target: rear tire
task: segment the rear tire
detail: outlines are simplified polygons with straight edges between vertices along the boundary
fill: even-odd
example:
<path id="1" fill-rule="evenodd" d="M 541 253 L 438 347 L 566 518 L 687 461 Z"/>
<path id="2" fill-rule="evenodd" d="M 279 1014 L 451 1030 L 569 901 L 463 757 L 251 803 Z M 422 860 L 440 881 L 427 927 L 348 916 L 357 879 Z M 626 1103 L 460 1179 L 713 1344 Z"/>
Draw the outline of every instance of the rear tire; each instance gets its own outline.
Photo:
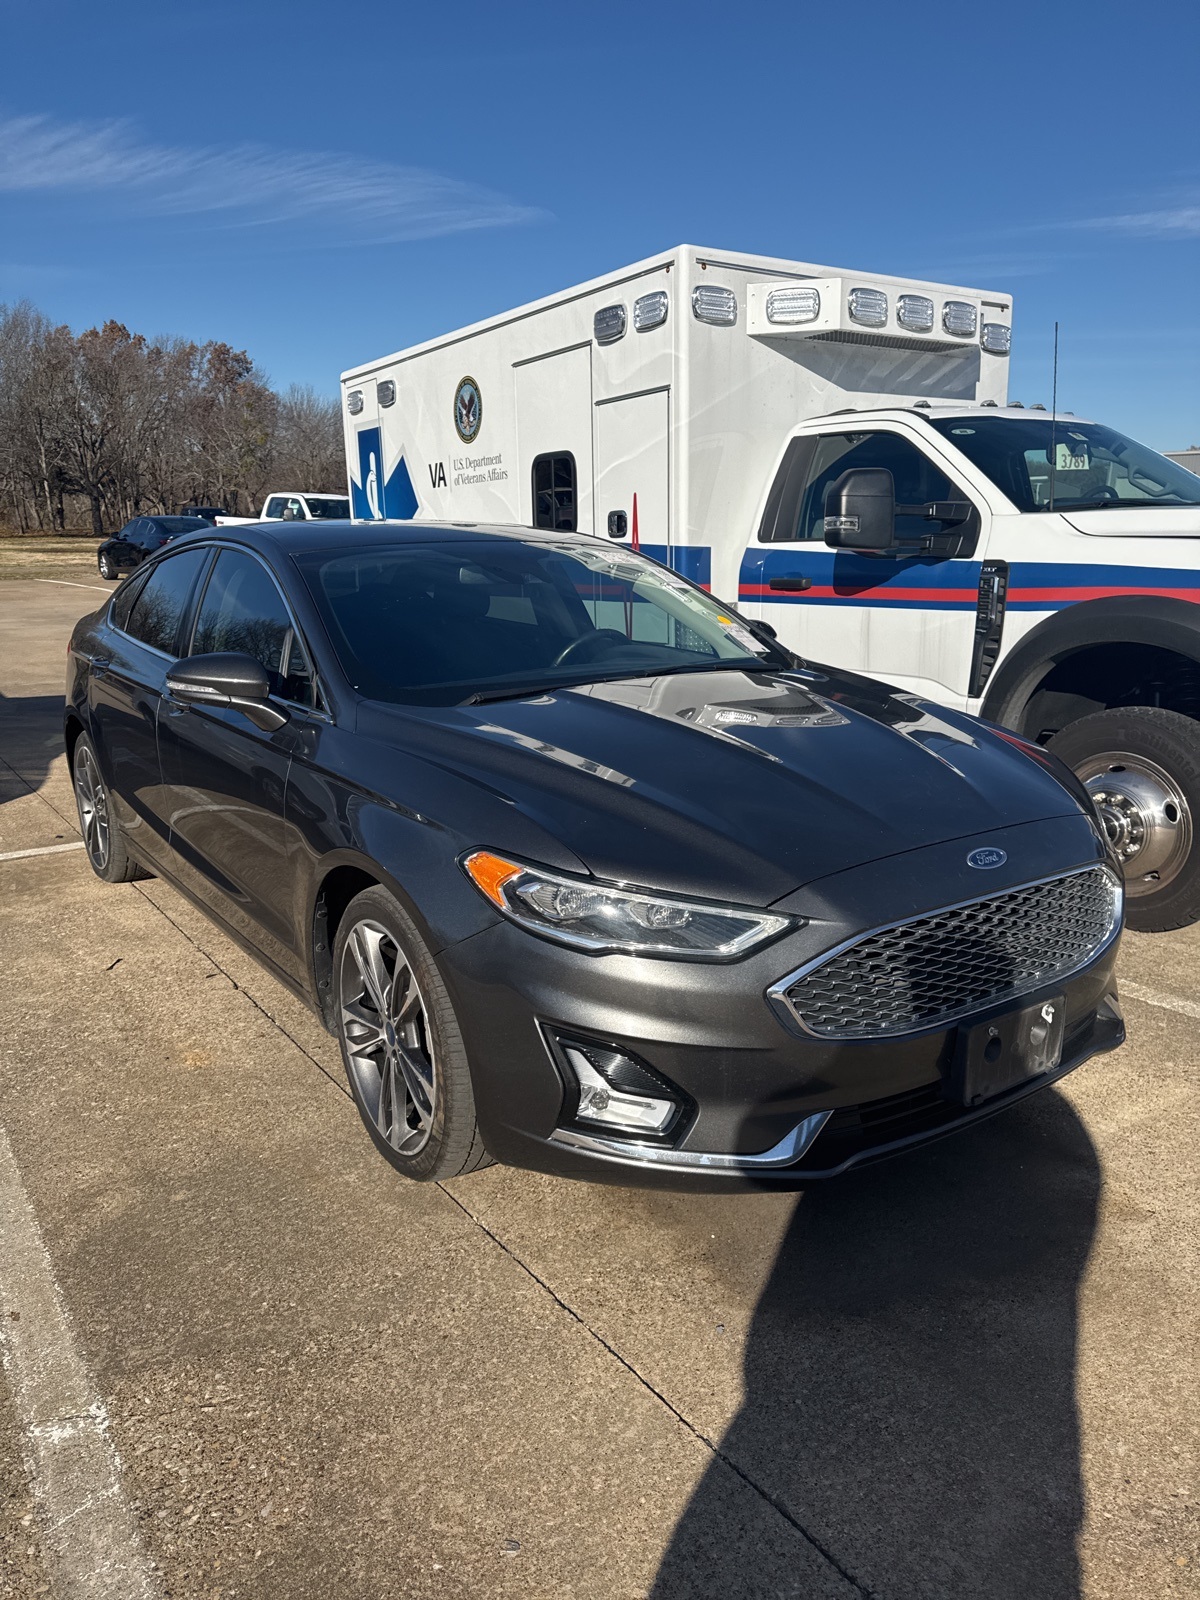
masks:
<path id="1" fill-rule="evenodd" d="M 1095 713 L 1070 724 L 1049 741 L 1048 748 L 1074 770 L 1090 790 L 1126 874 L 1126 924 L 1135 931 L 1168 931 L 1200 920 L 1200 723 L 1175 712 L 1153 707 L 1127 707 Z"/>
<path id="2" fill-rule="evenodd" d="M 102 776 L 94 747 L 88 735 L 80 734 L 72 752 L 72 778 L 81 832 L 90 865 L 98 877 L 109 883 L 128 882 L 149 875 L 128 853 L 120 826 L 113 813 L 109 792 Z"/>
<path id="3" fill-rule="evenodd" d="M 334 945 L 333 974 L 335 1026 L 352 1095 L 376 1147 L 400 1173 L 418 1182 L 452 1178 L 491 1164 L 476 1124 L 474 1096 L 466 1052 L 450 998 L 431 955 L 411 919 L 390 892 L 377 886 L 361 892 L 349 904 L 339 924 Z"/>

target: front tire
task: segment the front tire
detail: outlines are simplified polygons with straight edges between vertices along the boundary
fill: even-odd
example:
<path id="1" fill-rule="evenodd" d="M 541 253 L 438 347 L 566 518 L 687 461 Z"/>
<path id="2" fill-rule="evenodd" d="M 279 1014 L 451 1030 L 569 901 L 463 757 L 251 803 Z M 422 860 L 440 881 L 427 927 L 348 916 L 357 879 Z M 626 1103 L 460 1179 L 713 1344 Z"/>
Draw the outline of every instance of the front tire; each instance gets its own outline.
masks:
<path id="1" fill-rule="evenodd" d="M 476 1125 L 474 1094 L 465 1050 L 449 994 L 415 925 L 396 899 L 382 887 L 373 887 L 358 894 L 345 911 L 335 938 L 333 968 L 336 1029 L 353 1098 L 376 1147 L 400 1173 L 419 1182 L 451 1178 L 490 1164 Z"/>
<path id="2" fill-rule="evenodd" d="M 90 865 L 98 877 L 109 883 L 128 882 L 148 875 L 128 853 L 120 827 L 114 815 L 107 787 L 102 777 L 94 746 L 87 734 L 80 734 L 72 754 L 72 777 L 81 833 Z"/>
<path id="3" fill-rule="evenodd" d="M 1072 768 L 1089 789 L 1125 873 L 1127 925 L 1136 931 L 1168 931 L 1200 920 L 1200 723 L 1178 713 L 1154 707 L 1126 707 L 1092 714 L 1070 724 L 1049 741 L 1048 748 Z"/>
<path id="4" fill-rule="evenodd" d="M 107 581 L 116 581 L 120 575 L 107 554 L 99 554 L 98 559 L 98 568 L 100 577 Z"/>

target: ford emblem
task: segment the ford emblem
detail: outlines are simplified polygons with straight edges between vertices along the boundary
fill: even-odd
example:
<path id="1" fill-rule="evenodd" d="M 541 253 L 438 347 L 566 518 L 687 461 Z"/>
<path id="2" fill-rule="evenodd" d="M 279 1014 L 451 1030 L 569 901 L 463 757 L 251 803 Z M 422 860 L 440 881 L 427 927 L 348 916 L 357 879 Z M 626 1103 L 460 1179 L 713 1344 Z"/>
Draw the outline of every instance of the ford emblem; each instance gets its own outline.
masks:
<path id="1" fill-rule="evenodd" d="M 999 867 L 1007 861 L 1007 854 L 1004 850 L 993 847 L 983 847 L 970 852 L 966 859 L 969 866 L 978 869 L 990 869 Z"/>

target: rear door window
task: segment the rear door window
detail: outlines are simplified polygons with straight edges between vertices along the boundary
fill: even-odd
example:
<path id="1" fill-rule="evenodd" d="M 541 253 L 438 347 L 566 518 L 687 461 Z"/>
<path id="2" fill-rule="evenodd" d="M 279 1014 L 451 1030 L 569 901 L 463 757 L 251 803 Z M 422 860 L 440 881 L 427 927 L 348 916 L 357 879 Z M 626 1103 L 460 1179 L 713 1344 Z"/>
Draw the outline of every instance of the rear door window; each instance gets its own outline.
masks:
<path id="1" fill-rule="evenodd" d="M 533 525 L 538 528 L 560 531 L 575 531 L 577 527 L 577 483 L 575 458 L 569 451 L 539 455 L 532 464 Z"/>
<path id="2" fill-rule="evenodd" d="M 133 602 L 124 625 L 124 631 L 142 643 L 173 657 L 178 654 L 177 643 L 180 629 L 195 582 L 209 558 L 210 549 L 197 546 L 168 557 L 155 566 Z"/>

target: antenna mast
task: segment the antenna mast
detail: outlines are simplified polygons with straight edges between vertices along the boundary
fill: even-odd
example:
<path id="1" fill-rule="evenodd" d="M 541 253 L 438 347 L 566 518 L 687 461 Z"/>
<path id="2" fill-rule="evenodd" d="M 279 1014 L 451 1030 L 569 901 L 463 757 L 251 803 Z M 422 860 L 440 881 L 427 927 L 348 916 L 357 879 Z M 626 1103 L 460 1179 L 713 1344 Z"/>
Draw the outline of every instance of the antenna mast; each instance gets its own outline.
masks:
<path id="1" fill-rule="evenodd" d="M 1052 386 L 1052 423 L 1050 453 L 1049 510 L 1054 511 L 1055 500 L 1056 448 L 1057 395 L 1059 324 L 1057 319 L 1054 325 L 1053 371 Z"/>

